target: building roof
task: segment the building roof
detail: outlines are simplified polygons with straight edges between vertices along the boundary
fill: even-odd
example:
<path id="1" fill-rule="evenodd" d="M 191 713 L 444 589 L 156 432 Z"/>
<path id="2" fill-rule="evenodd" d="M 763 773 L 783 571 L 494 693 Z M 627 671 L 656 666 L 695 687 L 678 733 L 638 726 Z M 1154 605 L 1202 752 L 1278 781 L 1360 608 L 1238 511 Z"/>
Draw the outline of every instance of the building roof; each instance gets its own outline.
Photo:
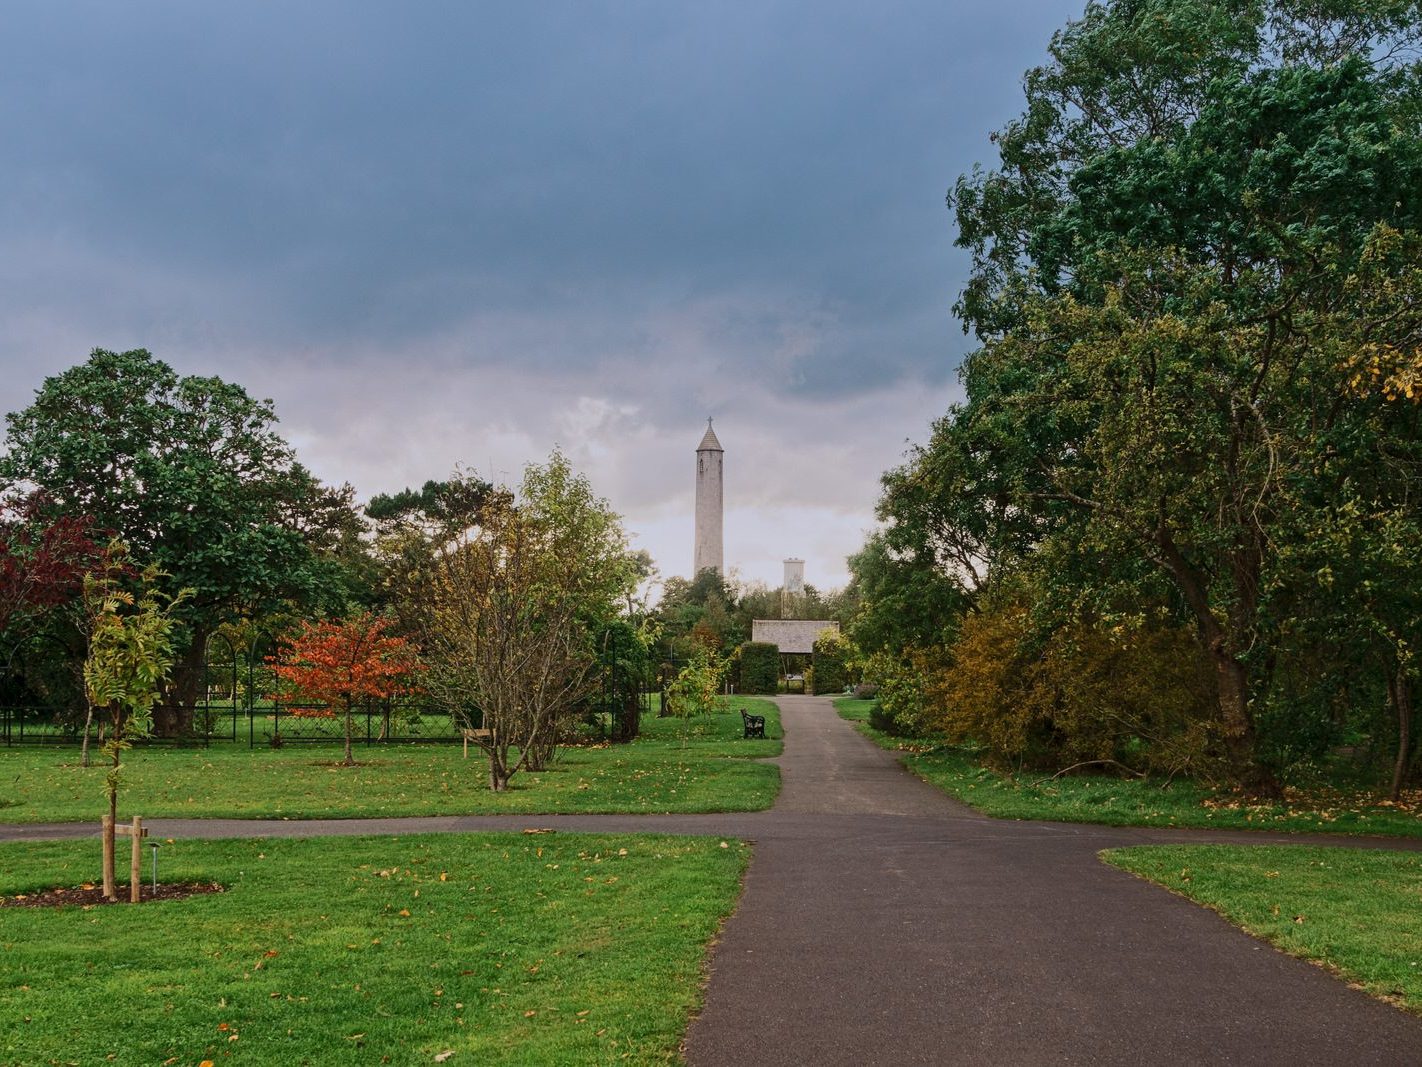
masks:
<path id="1" fill-rule="evenodd" d="M 752 641 L 776 644 L 781 654 L 808 654 L 813 652 L 813 645 L 819 634 L 827 629 L 839 632 L 840 626 L 838 622 L 830 620 L 758 620 L 752 620 Z"/>
<path id="2" fill-rule="evenodd" d="M 712 451 L 725 452 L 716 436 L 712 427 L 712 419 L 708 417 L 708 426 L 704 436 L 696 451 Z"/>

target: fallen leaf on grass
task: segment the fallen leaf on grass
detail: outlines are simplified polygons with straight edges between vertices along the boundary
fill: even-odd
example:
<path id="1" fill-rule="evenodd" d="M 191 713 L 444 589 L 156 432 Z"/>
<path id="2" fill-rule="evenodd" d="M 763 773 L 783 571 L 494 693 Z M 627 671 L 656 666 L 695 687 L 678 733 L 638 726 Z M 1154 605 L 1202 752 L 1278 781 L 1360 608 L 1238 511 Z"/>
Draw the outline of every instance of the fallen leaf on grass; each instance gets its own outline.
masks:
<path id="1" fill-rule="evenodd" d="M 433 1059 L 437 1063 L 442 1063 L 451 1058 L 455 1054 L 454 1050 L 445 1050 L 435 1055 Z"/>

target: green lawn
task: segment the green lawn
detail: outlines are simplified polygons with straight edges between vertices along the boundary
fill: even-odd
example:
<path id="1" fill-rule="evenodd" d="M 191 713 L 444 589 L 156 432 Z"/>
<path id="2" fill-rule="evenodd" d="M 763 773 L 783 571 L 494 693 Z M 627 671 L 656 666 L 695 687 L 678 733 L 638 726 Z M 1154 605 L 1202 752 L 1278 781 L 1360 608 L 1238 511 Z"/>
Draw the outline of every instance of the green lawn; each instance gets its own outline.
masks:
<path id="1" fill-rule="evenodd" d="M 690 1015 L 700 1005 L 705 948 L 734 904 L 749 852 L 742 843 L 711 838 L 561 834 L 480 834 L 353 838 L 180 841 L 162 846 L 162 881 L 217 880 L 227 892 L 177 901 L 84 908 L 0 908 L 0 1063 L 164 1064 L 429 1064 L 447 1050 L 456 1064 L 674 1063 Z M 87 841 L 0 845 L 0 896 L 77 883 L 97 875 L 97 844 Z"/>
<path id="2" fill-rule="evenodd" d="M 1102 854 L 1106 861 L 1217 911 L 1234 924 L 1294 955 L 1323 964 L 1377 996 L 1389 999 L 1413 1011 L 1422 1012 L 1422 883 L 1422 855 L 1368 850 L 1282 846 L 1145 846 L 1111 850 Z"/>
<path id="3" fill-rule="evenodd" d="M 1165 826 L 1415 836 L 1422 836 L 1422 821 L 1413 805 L 1395 805 L 1372 794 L 1289 791 L 1284 803 L 1259 803 L 1220 793 L 1182 779 L 1172 781 L 1129 779 L 1105 775 L 1075 774 L 1043 782 L 1047 774 L 1028 772 L 1009 776 L 984 767 L 964 748 L 898 739 L 871 728 L 867 721 L 872 701 L 839 700 L 834 703 L 843 717 L 857 723 L 857 729 L 885 748 L 908 750 L 903 763 L 917 775 L 989 816 L 1005 818 L 1142 826 Z"/>
<path id="4" fill-rule="evenodd" d="M 518 773 L 506 794 L 493 794 L 487 789 L 486 764 L 473 746 L 466 761 L 457 744 L 357 746 L 362 767 L 339 768 L 340 745 L 290 745 L 278 750 L 227 744 L 204 749 L 140 748 L 127 754 L 121 807 L 124 816 L 177 817 L 295 818 L 518 813 L 620 813 L 744 811 L 769 808 L 779 788 L 779 768 L 752 758 L 778 755 L 782 748 L 778 711 L 770 701 L 739 698 L 730 706 L 766 715 L 768 740 L 744 740 L 740 715 L 733 710 L 690 720 L 643 718 L 643 736 L 631 744 L 565 749 L 551 770 Z M 102 809 L 103 768 L 80 769 L 77 748 L 0 748 L 0 823 L 97 819 Z"/>

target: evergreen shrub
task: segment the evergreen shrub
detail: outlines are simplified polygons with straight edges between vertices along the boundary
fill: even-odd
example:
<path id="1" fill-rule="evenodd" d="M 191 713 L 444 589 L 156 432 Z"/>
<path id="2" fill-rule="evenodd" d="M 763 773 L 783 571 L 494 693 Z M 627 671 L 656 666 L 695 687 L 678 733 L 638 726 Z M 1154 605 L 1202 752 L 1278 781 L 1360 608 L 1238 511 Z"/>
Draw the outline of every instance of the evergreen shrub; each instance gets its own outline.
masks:
<path id="1" fill-rule="evenodd" d="M 846 687 L 848 675 L 847 662 L 850 647 L 844 637 L 837 631 L 826 629 L 819 634 L 813 645 L 813 693 L 817 695 L 842 693 Z"/>
<path id="2" fill-rule="evenodd" d="M 774 694 L 777 690 L 780 671 L 779 647 L 775 644 L 763 642 L 746 642 L 740 646 L 740 692 L 746 694 Z"/>

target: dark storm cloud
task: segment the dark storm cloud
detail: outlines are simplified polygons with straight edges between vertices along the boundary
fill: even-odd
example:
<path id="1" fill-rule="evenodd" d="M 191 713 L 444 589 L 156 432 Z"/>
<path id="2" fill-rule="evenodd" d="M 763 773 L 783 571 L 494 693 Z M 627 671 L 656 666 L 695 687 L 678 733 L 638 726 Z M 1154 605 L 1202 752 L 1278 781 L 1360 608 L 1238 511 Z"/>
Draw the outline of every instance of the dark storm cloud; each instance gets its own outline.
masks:
<path id="1" fill-rule="evenodd" d="M 345 369 L 372 384 L 394 371 L 410 381 L 460 380 L 528 424 L 605 403 L 636 408 L 635 422 L 674 431 L 708 410 L 781 421 L 802 449 L 814 407 L 864 395 L 948 398 L 964 341 L 949 311 L 964 270 L 943 198 L 955 176 L 989 155 L 988 132 L 1020 110 L 1020 77 L 1081 0 L 1032 0 L 1011 4 L 777 2 L 361 3 L 43 2 L 7 4 L 0 25 L 0 355 L 9 371 L 0 401 L 15 409 L 44 373 L 81 359 L 90 346 L 147 345 L 186 370 L 217 371 L 277 400 L 285 418 L 334 457 L 348 455 L 343 426 L 388 418 L 389 390 L 327 389 L 322 411 L 309 410 L 311 385 Z M 892 454 L 865 440 L 866 492 L 915 425 L 895 426 Z M 370 466 L 349 473 L 333 458 L 335 476 L 398 481 L 423 473 Z M 439 386 L 430 397 L 404 395 L 400 403 L 439 404 Z"/>
<path id="2" fill-rule="evenodd" d="M 478 308 L 595 302 L 626 314 L 636 303 L 762 283 L 820 294 L 850 323 L 948 305 L 956 263 L 942 194 L 958 169 L 984 150 L 986 130 L 1011 112 L 1017 75 L 1066 5 L 1014 5 L 758 3 L 734 4 L 78 4 L 12 5 L 3 36 L 3 134 L 12 165 L 0 172 L 7 230 L 220 277 L 259 275 L 276 337 L 311 330 L 390 339 L 439 328 Z M 951 355 L 946 330 L 911 346 L 902 338 L 876 373 L 925 369 Z"/>

